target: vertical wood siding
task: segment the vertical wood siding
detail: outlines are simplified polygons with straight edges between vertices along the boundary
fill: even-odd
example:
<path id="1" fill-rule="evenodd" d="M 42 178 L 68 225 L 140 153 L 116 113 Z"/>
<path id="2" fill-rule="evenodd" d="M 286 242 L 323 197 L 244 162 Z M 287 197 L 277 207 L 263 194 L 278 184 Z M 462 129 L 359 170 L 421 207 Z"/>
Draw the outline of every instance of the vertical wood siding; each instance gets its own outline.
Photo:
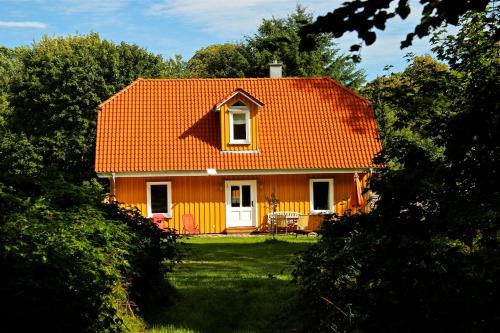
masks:
<path id="1" fill-rule="evenodd" d="M 258 150 L 258 137 L 257 133 L 258 129 L 258 109 L 256 105 L 252 102 L 247 99 L 243 96 L 235 96 L 220 108 L 221 136 L 222 151 L 227 150 L 231 151 L 238 150 Z M 229 144 L 230 140 L 229 111 L 229 107 L 234 104 L 239 101 L 240 101 L 247 105 L 250 109 L 251 134 L 250 140 L 250 144 Z"/>
<path id="2" fill-rule="evenodd" d="M 214 176 L 177 177 L 163 178 L 116 178 L 117 201 L 123 204 L 137 207 L 145 216 L 146 212 L 146 183 L 150 181 L 170 181 L 172 185 L 172 217 L 168 225 L 182 231 L 182 216 L 188 213 L 193 214 L 197 225 L 199 225 L 202 233 L 219 233 L 224 232 L 226 211 L 225 200 L 225 180 L 257 180 L 257 208 L 258 214 L 257 223 L 259 227 L 266 223 L 269 209 L 266 199 L 274 192 L 280 203 L 278 211 L 294 211 L 306 215 L 310 213 L 309 178 L 334 178 L 334 209 L 339 214 L 343 214 L 349 207 L 349 202 L 352 190 L 353 174 L 336 174 L 328 175 L 322 174 L 320 175 L 280 175 L 258 176 L 234 176 L 230 177 Z M 309 220 L 310 227 L 316 228 L 322 218 L 318 216 L 311 216 Z"/>

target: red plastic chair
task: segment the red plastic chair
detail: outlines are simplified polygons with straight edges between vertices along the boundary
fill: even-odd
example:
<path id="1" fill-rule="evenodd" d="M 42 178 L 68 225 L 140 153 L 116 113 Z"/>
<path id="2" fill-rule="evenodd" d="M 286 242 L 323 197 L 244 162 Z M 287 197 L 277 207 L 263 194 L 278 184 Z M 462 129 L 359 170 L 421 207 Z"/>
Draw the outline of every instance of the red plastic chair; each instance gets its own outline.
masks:
<path id="1" fill-rule="evenodd" d="M 183 222 L 183 232 L 184 234 L 188 233 L 191 234 L 200 233 L 200 230 L 196 224 L 195 226 L 195 223 L 194 218 L 192 214 L 184 214 L 182 218 Z"/>
<path id="2" fill-rule="evenodd" d="M 152 218 L 153 223 L 160 229 L 164 231 L 168 231 L 171 230 L 167 227 L 165 227 L 164 222 L 166 219 L 164 215 L 162 214 L 154 214 Z"/>

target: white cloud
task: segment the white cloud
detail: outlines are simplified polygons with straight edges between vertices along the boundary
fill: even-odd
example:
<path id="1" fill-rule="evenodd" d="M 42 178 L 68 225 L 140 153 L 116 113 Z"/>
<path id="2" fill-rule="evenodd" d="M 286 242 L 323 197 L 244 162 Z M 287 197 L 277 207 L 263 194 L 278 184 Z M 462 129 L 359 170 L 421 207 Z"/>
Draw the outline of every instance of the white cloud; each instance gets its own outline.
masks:
<path id="1" fill-rule="evenodd" d="M 117 11 L 121 9 L 126 6 L 128 0 L 60 0 L 57 7 L 65 14 L 86 13 L 108 13 Z"/>
<path id="2" fill-rule="evenodd" d="M 0 27 L 19 28 L 26 28 L 43 29 L 47 27 L 46 23 L 41 22 L 23 21 L 0 21 Z"/>
<path id="3" fill-rule="evenodd" d="M 153 4 L 145 11 L 146 15 L 156 16 L 173 17 L 182 19 L 206 32 L 210 32 L 228 38 L 240 38 L 245 34 L 253 33 L 263 18 L 269 18 L 273 16 L 282 17 L 293 11 L 297 4 L 296 0 L 213 0 L 164 0 L 161 2 Z M 323 14 L 339 5 L 343 0 L 306 0 L 300 2 L 303 6 L 307 7 L 309 11 L 317 12 L 317 14 Z"/>

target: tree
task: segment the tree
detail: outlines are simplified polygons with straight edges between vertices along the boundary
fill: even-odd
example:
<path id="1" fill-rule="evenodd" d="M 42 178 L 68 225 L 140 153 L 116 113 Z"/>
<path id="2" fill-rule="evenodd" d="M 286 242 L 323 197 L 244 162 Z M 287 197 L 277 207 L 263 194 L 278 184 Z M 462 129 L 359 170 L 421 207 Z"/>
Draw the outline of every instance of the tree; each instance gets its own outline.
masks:
<path id="1" fill-rule="evenodd" d="M 449 97 L 451 88 L 457 80 L 455 72 L 449 70 L 448 66 L 435 60 L 430 55 L 413 57 L 408 67 L 402 72 L 386 76 L 378 77 L 363 88 L 362 93 L 373 101 L 383 146 L 389 149 L 395 148 L 395 141 L 402 137 L 415 141 L 419 140 L 421 145 L 427 145 L 429 151 L 435 154 L 442 154 L 443 148 L 441 141 L 444 128 L 435 126 L 444 125 L 453 113 Z"/>
<path id="2" fill-rule="evenodd" d="M 365 89 L 376 99 L 378 112 L 390 116 L 383 125 L 384 145 L 378 161 L 386 166 L 371 182 L 370 187 L 380 196 L 373 213 L 326 219 L 320 242 L 298 259 L 295 277 L 301 288 L 307 323 L 319 331 L 333 330 L 340 332 L 439 332 L 443 331 L 466 332 L 494 332 L 500 323 L 500 181 L 498 176 L 500 161 L 499 73 L 500 59 L 498 44 L 499 19 L 495 13 L 469 13 L 461 22 L 461 31 L 455 36 L 438 35 L 433 38 L 440 61 L 448 61 L 449 68 L 426 57 L 417 57 L 405 72 L 378 79 Z"/>
<path id="3" fill-rule="evenodd" d="M 365 81 L 365 75 L 364 71 L 357 69 L 355 64 L 349 56 L 340 53 L 339 49 L 335 47 L 329 34 L 321 34 L 315 37 L 317 44 L 316 49 L 306 52 L 299 49 L 301 39 L 299 32 L 302 26 L 308 22 L 312 22 L 312 15 L 306 12 L 305 7 L 297 6 L 296 11 L 284 19 L 273 18 L 263 20 L 256 34 L 246 38 L 242 44 L 218 44 L 209 46 L 200 50 L 189 60 L 187 68 L 194 77 L 269 77 L 269 63 L 280 60 L 284 65 L 284 75 L 294 77 L 329 76 L 354 89 L 359 89 Z"/>
<path id="4" fill-rule="evenodd" d="M 93 173 L 93 163 L 95 147 L 97 105 L 139 77 L 160 77 L 166 68 L 161 56 L 154 55 L 137 46 L 123 43 L 117 45 L 102 39 L 95 33 L 85 36 L 80 35 L 64 37 L 45 37 L 24 52 L 20 58 L 22 64 L 20 76 L 10 83 L 10 104 L 12 108 L 7 125 L 12 132 L 25 136 L 43 158 L 43 170 L 54 170 L 68 174 L 78 181 L 89 178 Z"/>
<path id="5" fill-rule="evenodd" d="M 175 56 L 167 60 L 165 64 L 165 68 L 162 74 L 162 77 L 167 78 L 188 78 L 192 76 L 187 66 L 187 62 L 183 59 L 181 55 L 177 54 Z"/>
<path id="6" fill-rule="evenodd" d="M 361 70 L 357 70 L 356 66 L 348 56 L 342 55 L 333 43 L 330 34 L 319 34 L 314 36 L 315 47 L 308 51 L 300 50 L 301 37 L 299 32 L 303 26 L 312 22 L 312 15 L 303 7 L 297 6 L 296 11 L 284 19 L 273 18 L 263 20 L 254 36 L 246 38 L 245 47 L 249 56 L 250 69 L 246 76 L 257 77 L 268 77 L 268 64 L 275 60 L 280 61 L 284 64 L 284 75 L 289 76 L 301 77 L 314 76 L 331 76 L 351 88 L 357 89 L 365 82 L 365 73 Z"/>
<path id="7" fill-rule="evenodd" d="M 19 59 L 21 54 L 23 50 L 22 48 L 15 49 L 11 49 L 4 47 L 0 47 L 0 128 L 5 128 L 5 118 L 10 111 L 9 101 L 9 93 L 10 85 L 13 80 L 19 76 L 22 67 Z"/>
<path id="8" fill-rule="evenodd" d="M 411 12 L 410 0 L 353 0 L 355 1 L 344 2 L 342 6 L 323 16 L 318 17 L 315 22 L 303 27 L 301 31 L 302 41 L 302 47 L 306 49 L 312 49 L 316 43 L 315 36 L 320 33 L 332 33 L 337 39 L 347 32 L 356 31 L 359 38 L 363 40 L 367 46 L 374 43 L 376 39 L 376 34 L 373 29 L 384 30 L 387 21 L 397 15 L 405 20 Z M 494 4 L 494 0 L 421 0 L 420 3 L 424 5 L 421 15 L 420 23 L 416 25 L 414 32 L 408 34 L 406 38 L 401 44 L 401 49 L 410 46 L 415 36 L 421 38 L 428 35 L 443 24 L 451 24 L 456 25 L 463 14 L 472 11 L 484 11 L 490 2 Z M 355 51 L 359 50 L 360 45 L 353 45 L 350 50 Z M 397 6 L 393 9 L 390 8 L 391 4 L 397 2 Z"/>
<path id="9" fill-rule="evenodd" d="M 245 74 L 248 70 L 249 65 L 245 50 L 242 45 L 225 43 L 227 44 L 214 44 L 197 51 L 193 57 L 189 61 L 187 67 L 188 69 L 194 77 L 206 78 L 238 78 L 245 77 Z"/>

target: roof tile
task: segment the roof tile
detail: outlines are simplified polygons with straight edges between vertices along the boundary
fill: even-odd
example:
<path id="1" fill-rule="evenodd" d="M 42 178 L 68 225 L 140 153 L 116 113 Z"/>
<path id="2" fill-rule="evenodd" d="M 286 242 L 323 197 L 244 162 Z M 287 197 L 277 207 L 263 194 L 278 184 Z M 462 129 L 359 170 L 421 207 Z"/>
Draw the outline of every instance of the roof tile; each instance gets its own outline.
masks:
<path id="1" fill-rule="evenodd" d="M 296 169 L 319 168 L 360 168 L 373 167 L 372 158 L 381 148 L 374 114 L 369 101 L 328 78 L 262 78 L 258 79 L 139 79 L 100 105 L 98 120 L 95 167 L 97 172 L 157 171 L 178 170 L 204 170 L 211 168 L 230 170 L 243 169 Z M 258 116 L 259 154 L 225 154 L 221 152 L 219 113 L 214 111 L 214 105 L 233 93 L 237 89 L 243 89 L 263 103 Z"/>

